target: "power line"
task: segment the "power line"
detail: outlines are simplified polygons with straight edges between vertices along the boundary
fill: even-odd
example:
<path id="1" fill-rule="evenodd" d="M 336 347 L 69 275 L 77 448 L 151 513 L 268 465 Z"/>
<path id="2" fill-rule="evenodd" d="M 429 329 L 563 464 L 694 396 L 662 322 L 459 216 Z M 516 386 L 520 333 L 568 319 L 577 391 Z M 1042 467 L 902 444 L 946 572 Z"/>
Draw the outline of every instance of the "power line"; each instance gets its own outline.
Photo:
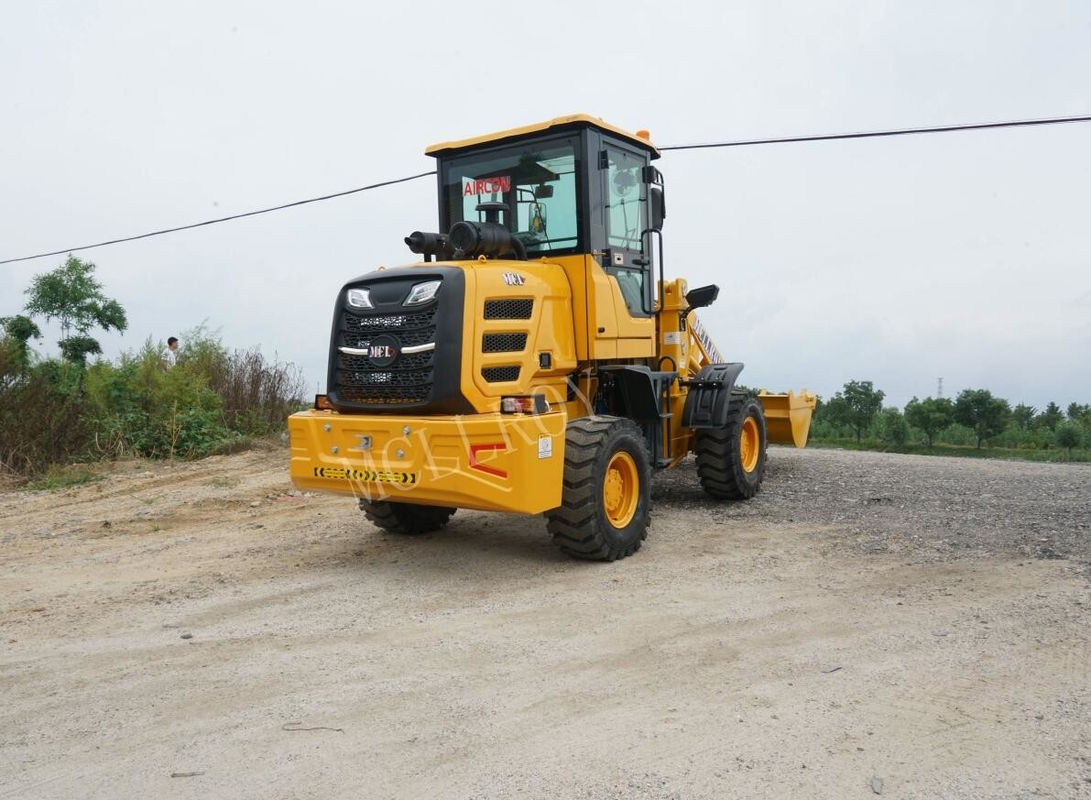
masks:
<path id="1" fill-rule="evenodd" d="M 805 142 L 872 138 L 1005 128 L 1038 126 L 1091 121 L 1091 115 L 979 123 L 975 123 L 941 126 L 898 129 L 875 131 L 772 138 L 658 147 L 659 151 L 687 150 Z"/>
<path id="2" fill-rule="evenodd" d="M 7 264 L 90 249 L 157 236 L 230 221 L 312 203 L 328 200 L 370 190 L 414 180 L 436 174 L 435 170 L 411 176 L 386 181 L 318 197 L 288 203 L 276 206 L 205 221 L 97 243 L 75 247 L 65 248 L 51 252 L 3 260 L 0 264 Z"/>
<path id="3" fill-rule="evenodd" d="M 1070 123 L 1091 122 L 1091 115 L 1084 115 L 1007 121 L 896 129 L 887 130 L 756 139 L 657 147 L 661 151 L 676 151 L 762 145 L 902 136 L 991 129 L 1039 126 Z M 434 170 L 410 176 L 377 183 L 345 191 L 220 218 L 82 246 L 65 248 L 49 252 L 15 258 L 0 260 L 0 265 L 19 262 L 112 245 L 220 223 L 327 200 L 410 181 L 436 174 Z"/>

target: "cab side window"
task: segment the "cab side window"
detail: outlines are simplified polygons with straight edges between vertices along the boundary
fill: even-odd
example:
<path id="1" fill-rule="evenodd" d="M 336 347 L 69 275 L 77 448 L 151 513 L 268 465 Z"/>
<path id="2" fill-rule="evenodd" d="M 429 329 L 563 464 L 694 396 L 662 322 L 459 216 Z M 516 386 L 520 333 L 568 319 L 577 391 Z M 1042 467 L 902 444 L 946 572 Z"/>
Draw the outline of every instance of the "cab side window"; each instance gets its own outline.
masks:
<path id="1" fill-rule="evenodd" d="M 608 159 L 606 198 L 606 221 L 608 247 L 643 252 L 642 233 L 647 228 L 646 209 L 643 194 L 644 188 L 641 182 L 641 169 L 645 161 L 633 154 L 607 147 Z"/>
<path id="2" fill-rule="evenodd" d="M 648 228 L 645 188 L 641 178 L 645 158 L 613 147 L 606 147 L 603 195 L 605 200 L 604 217 L 607 247 L 610 251 L 610 260 L 606 266 L 608 273 L 616 278 L 630 314 L 634 316 L 648 316 L 651 312 L 648 289 L 650 278 L 645 264 L 651 261 L 644 257 L 645 238 L 643 234 Z"/>

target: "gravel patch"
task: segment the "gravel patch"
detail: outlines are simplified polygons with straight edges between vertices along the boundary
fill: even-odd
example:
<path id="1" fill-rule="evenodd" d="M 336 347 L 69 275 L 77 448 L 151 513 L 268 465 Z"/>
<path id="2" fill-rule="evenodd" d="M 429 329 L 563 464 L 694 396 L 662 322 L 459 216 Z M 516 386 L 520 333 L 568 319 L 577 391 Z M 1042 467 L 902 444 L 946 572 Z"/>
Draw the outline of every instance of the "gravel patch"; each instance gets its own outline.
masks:
<path id="1" fill-rule="evenodd" d="M 837 526 L 840 530 L 836 545 L 864 552 L 902 552 L 926 560 L 981 556 L 1067 560 L 1091 579 L 1091 465 L 958 458 L 820 449 L 771 448 L 761 492 L 749 502 L 712 503 L 700 488 L 694 458 L 658 475 L 653 488 L 654 508 L 661 512 L 673 507 L 703 505 L 712 521 L 763 519 Z"/>

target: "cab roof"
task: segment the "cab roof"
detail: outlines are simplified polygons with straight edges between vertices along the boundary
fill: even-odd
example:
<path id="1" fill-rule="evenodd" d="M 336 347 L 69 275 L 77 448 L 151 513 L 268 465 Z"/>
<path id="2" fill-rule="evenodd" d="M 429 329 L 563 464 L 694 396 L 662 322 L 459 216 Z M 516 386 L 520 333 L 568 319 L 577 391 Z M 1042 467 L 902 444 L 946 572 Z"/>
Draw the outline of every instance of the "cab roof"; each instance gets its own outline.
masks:
<path id="1" fill-rule="evenodd" d="M 432 145 L 425 150 L 426 155 L 437 156 L 453 151 L 466 149 L 486 144 L 498 144 L 513 140 L 548 132 L 558 132 L 568 129 L 584 127 L 593 127 L 604 132 L 624 139 L 648 151 L 654 161 L 661 155 L 651 142 L 647 131 L 641 131 L 635 134 L 613 126 L 596 117 L 585 114 L 574 114 L 543 122 L 460 140 L 444 142 Z"/>

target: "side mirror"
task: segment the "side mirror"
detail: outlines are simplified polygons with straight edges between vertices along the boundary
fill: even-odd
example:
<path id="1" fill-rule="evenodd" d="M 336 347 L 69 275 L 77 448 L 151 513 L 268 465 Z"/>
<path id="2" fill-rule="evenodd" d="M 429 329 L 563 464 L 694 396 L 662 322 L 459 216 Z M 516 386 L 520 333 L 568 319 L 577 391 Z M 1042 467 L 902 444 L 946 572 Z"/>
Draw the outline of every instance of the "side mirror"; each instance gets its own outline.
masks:
<path id="1" fill-rule="evenodd" d="M 665 214 L 665 195 L 662 187 L 653 185 L 649 187 L 650 213 L 650 229 L 656 231 L 662 231 Z"/>
<path id="2" fill-rule="evenodd" d="M 690 310 L 707 307 L 713 304 L 718 296 L 719 288 L 716 284 L 692 289 L 684 296 Z"/>
<path id="3" fill-rule="evenodd" d="M 553 197 L 554 187 L 543 183 L 534 188 L 533 195 L 535 199 L 548 199 Z"/>
<path id="4" fill-rule="evenodd" d="M 650 229 L 661 233 L 666 214 L 665 207 L 665 191 L 662 173 L 655 166 L 645 165 L 642 169 L 642 180 L 648 187 L 648 193 L 650 209 Z"/>

